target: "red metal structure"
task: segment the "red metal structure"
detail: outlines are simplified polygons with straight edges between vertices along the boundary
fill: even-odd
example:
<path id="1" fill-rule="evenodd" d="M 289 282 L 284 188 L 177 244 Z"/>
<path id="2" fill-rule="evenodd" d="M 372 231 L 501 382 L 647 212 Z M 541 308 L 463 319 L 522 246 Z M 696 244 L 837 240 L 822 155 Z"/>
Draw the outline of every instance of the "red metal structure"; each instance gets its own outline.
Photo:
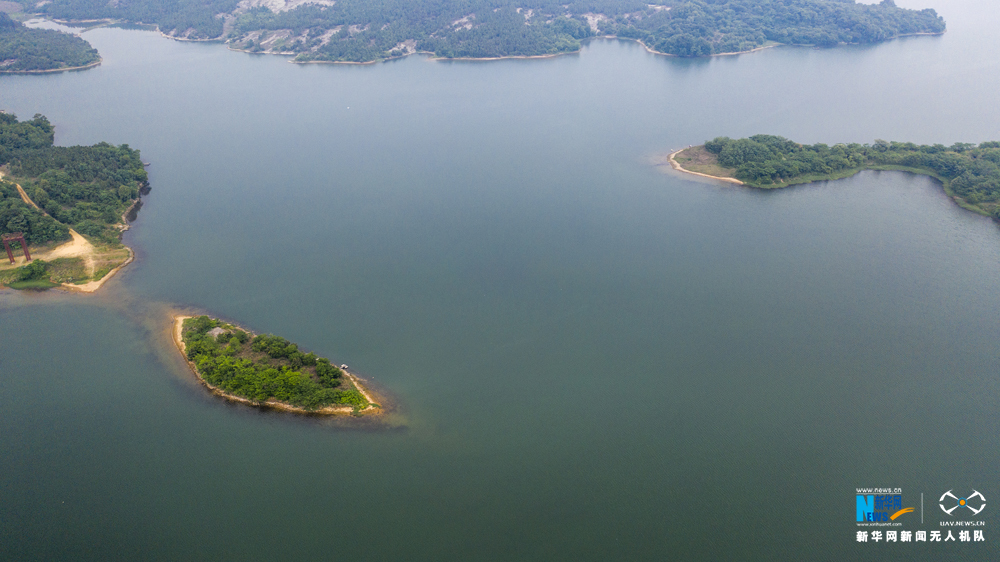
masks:
<path id="1" fill-rule="evenodd" d="M 4 234 L 1 238 L 11 264 L 15 263 L 14 255 L 11 249 L 10 242 L 19 242 L 27 262 L 31 261 L 31 257 L 27 245 L 21 232 Z"/>

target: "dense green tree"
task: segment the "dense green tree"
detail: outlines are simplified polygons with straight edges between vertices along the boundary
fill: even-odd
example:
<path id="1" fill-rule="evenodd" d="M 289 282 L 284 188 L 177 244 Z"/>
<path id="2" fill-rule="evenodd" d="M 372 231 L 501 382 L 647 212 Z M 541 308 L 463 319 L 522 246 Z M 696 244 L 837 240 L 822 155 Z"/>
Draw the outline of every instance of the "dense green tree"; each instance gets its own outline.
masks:
<path id="1" fill-rule="evenodd" d="M 18 281 L 25 281 L 38 280 L 47 278 L 47 268 L 48 264 L 43 260 L 35 259 L 26 265 L 18 268 Z"/>

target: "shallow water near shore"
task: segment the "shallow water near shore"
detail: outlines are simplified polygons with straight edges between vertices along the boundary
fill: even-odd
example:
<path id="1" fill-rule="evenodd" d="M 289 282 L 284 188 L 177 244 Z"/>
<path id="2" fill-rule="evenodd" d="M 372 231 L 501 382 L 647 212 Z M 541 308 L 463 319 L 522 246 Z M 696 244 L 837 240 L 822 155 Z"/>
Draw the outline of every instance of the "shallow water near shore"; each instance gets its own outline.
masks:
<path id="1" fill-rule="evenodd" d="M 865 172 L 845 180 L 765 192 L 700 181 L 650 166 L 650 158 L 720 135 L 779 134 L 803 142 L 871 142 L 877 138 L 947 144 L 998 139 L 1000 119 L 991 102 L 1000 87 L 998 9 L 969 1 L 947 0 L 933 4 L 949 23 L 947 35 L 840 49 L 775 48 L 748 55 L 693 60 L 658 57 L 631 42 L 593 41 L 578 55 L 522 61 L 442 62 L 416 56 L 376 65 L 291 65 L 283 58 L 230 52 L 220 45 L 169 41 L 150 31 L 97 28 L 83 34 L 105 57 L 96 69 L 57 75 L 0 77 L 0 107 L 24 118 L 42 112 L 55 124 L 57 144 L 124 143 L 141 149 L 153 187 L 126 238 L 138 258 L 95 295 L 0 293 L 0 558 L 24 560 L 328 559 L 609 559 L 742 560 L 847 559 L 987 560 L 1000 554 L 991 509 L 986 509 L 986 543 L 858 544 L 855 539 L 855 487 L 901 487 L 908 507 L 924 492 L 928 522 L 943 491 L 976 488 L 990 500 L 998 496 L 1000 227 L 953 204 L 932 179 L 903 173 Z M 246 408 L 211 397 L 195 382 L 169 339 L 171 309 L 209 312 L 257 331 L 279 334 L 368 377 L 398 400 L 406 428 L 358 427 Z"/>

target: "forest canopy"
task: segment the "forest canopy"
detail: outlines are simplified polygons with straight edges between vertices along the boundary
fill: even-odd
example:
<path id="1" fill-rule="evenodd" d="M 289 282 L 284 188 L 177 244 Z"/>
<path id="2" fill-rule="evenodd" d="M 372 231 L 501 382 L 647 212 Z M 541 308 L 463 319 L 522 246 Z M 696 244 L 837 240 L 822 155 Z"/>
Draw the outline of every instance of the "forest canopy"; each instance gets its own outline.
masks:
<path id="1" fill-rule="evenodd" d="M 140 199 L 140 192 L 148 188 L 147 175 L 140 158 L 140 153 L 126 145 L 114 146 L 104 142 L 91 146 L 54 147 L 54 128 L 44 116 L 36 115 L 31 120 L 19 121 L 15 115 L 0 112 L 0 162 L 44 213 L 26 204 L 11 181 L 0 182 L 0 232 L 23 232 L 29 245 L 69 239 L 68 226 L 80 233 L 107 243 L 117 243 L 123 214 Z"/>
<path id="2" fill-rule="evenodd" d="M 682 56 L 698 56 L 743 51 L 774 43 L 832 46 L 841 43 L 874 43 L 909 34 L 944 32 L 945 24 L 933 9 L 911 10 L 897 7 L 892 0 L 873 5 L 858 4 L 853 0 L 655 0 L 651 3 L 628 0 L 374 0 L 321 0 L 289 10 L 273 11 L 254 2 L 240 3 L 236 0 L 134 0 L 126 2 L 106 2 L 102 0 L 55 0 L 34 9 L 52 17 L 70 19 L 110 18 L 157 25 L 165 33 L 187 38 L 227 40 L 236 47 L 251 51 L 294 53 L 302 60 L 369 62 L 424 50 L 442 57 L 474 57 L 535 56 L 578 50 L 582 39 L 596 35 L 615 36 L 639 40 L 655 51 Z"/>
<path id="3" fill-rule="evenodd" d="M 98 52 L 84 39 L 70 34 L 52 30 L 33 29 L 13 20 L 5 12 L 0 12 L 0 73 L 35 71 L 47 71 L 79 67 L 98 62 L 100 58 Z"/>
<path id="4" fill-rule="evenodd" d="M 979 144 L 958 143 L 948 146 L 939 144 L 925 145 L 877 140 L 872 144 L 802 145 L 779 136 L 757 135 L 737 140 L 722 136 L 705 143 L 704 148 L 716 156 L 719 165 L 735 170 L 735 177 L 754 187 L 771 187 L 846 176 L 863 169 L 900 169 L 929 174 L 941 180 L 950 194 L 966 206 L 1000 220 L 1000 142 L 992 141 Z"/>

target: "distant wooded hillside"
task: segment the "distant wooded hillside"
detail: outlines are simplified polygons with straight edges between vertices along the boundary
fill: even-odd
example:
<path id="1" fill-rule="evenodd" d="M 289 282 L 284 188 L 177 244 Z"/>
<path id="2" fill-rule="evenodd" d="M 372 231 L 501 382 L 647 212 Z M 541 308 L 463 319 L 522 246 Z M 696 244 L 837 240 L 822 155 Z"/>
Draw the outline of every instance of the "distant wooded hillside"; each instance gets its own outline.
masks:
<path id="1" fill-rule="evenodd" d="M 288 10 L 275 11 L 279 4 L 271 0 L 177 0 L 134 0 L 114 3 L 103 0 L 56 0 L 33 9 L 55 18 L 76 19 L 111 18 L 158 25 L 164 33 L 192 39 L 224 39 L 248 51 L 296 53 L 301 60 L 366 62 L 425 50 L 442 57 L 496 57 L 543 55 L 577 50 L 583 38 L 604 34 L 636 39 L 658 52 L 684 56 L 698 56 L 750 50 L 773 42 L 830 46 L 840 43 L 874 43 L 909 34 L 944 32 L 946 23 L 931 9 L 917 11 L 899 8 L 890 0 L 874 5 L 857 4 L 852 0 L 713 0 L 695 1 L 655 0 L 651 3 L 631 0 L 386 0 L 320 0 Z"/>
<path id="2" fill-rule="evenodd" d="M 0 12 L 0 72 L 48 71 L 85 66 L 100 61 L 99 53 L 88 42 L 74 35 L 52 30 L 31 29 L 12 19 L 5 13 Z"/>

